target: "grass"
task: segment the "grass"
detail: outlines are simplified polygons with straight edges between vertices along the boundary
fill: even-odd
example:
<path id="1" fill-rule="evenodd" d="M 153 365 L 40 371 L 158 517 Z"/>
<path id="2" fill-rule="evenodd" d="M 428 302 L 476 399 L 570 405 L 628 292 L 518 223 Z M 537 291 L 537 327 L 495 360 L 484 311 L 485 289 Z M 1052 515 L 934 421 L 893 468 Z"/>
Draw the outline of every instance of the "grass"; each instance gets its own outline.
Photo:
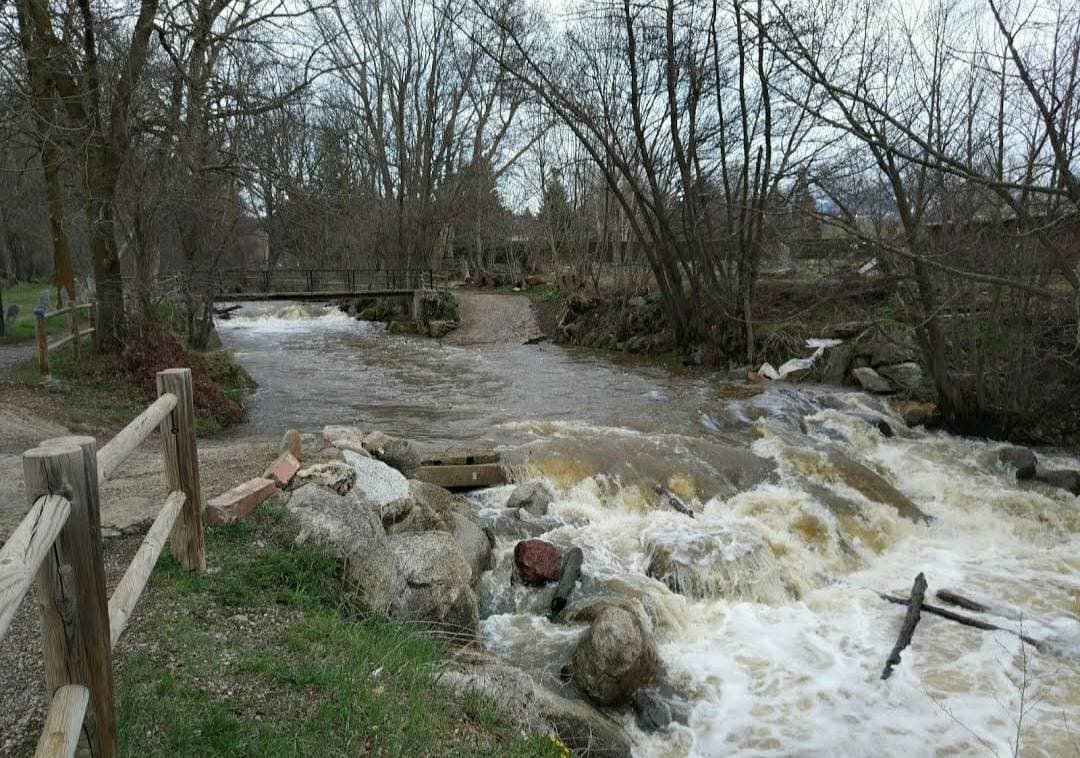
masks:
<path id="1" fill-rule="evenodd" d="M 434 678 L 446 656 L 442 643 L 408 626 L 379 617 L 358 615 L 345 602 L 338 561 L 318 551 L 292 547 L 289 517 L 282 508 L 266 504 L 247 523 L 207 530 L 208 572 L 187 574 L 164 552 L 155 569 L 124 641 L 133 651 L 118 664 L 119 753 L 123 755 L 273 756 L 368 755 L 423 756 L 477 755 L 508 756 L 562 756 L 565 750 L 546 736 L 522 736 L 502 720 L 494 703 L 479 697 L 457 698 L 435 685 Z"/>
<path id="2" fill-rule="evenodd" d="M 3 303 L 3 313 L 5 317 L 8 309 L 15 304 L 18 308 L 18 315 L 14 321 L 6 324 L 4 336 L 0 336 L 0 344 L 8 344 L 29 341 L 35 337 L 35 322 L 34 311 L 38 306 L 42 292 L 49 295 L 50 308 L 55 308 L 55 289 L 50 282 L 24 282 L 12 285 L 0 283 L 0 293 Z M 69 327 L 66 315 L 52 317 L 45 322 L 50 333 L 66 332 Z M 82 328 L 86 328 L 85 315 L 81 314 Z"/>

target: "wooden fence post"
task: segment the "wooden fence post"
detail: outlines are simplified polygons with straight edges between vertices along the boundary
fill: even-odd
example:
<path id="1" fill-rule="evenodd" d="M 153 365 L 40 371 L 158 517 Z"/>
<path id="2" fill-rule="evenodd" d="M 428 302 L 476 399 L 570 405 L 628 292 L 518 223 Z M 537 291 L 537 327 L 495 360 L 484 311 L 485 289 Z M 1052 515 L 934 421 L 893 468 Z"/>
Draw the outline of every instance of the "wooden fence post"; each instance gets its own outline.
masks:
<path id="1" fill-rule="evenodd" d="M 85 685 L 90 691 L 90 704 L 85 717 L 81 740 L 92 755 L 110 758 L 116 755 L 116 725 L 108 605 L 102 554 L 96 454 L 96 441 L 91 437 L 68 436 L 47 440 L 23 455 L 24 480 L 30 503 L 45 494 L 61 495 L 70 501 L 70 514 L 54 545 L 54 549 L 39 570 L 36 583 L 41 619 L 46 676 L 49 698 L 59 688 L 69 684 Z"/>
<path id="2" fill-rule="evenodd" d="M 89 327 L 95 330 L 96 335 L 98 305 L 96 301 L 90 304 L 88 311 Z"/>
<path id="3" fill-rule="evenodd" d="M 73 354 L 77 364 L 80 356 L 80 333 L 78 321 L 78 312 L 76 306 L 73 304 L 68 314 L 69 318 L 69 325 L 72 336 L 72 346 Z"/>
<path id="4" fill-rule="evenodd" d="M 194 425 L 193 386 L 190 368 L 178 368 L 159 372 L 157 376 L 158 394 L 173 393 L 177 398 L 177 405 L 160 424 L 165 478 L 168 491 L 182 491 L 187 497 L 183 510 L 176 522 L 171 535 L 170 543 L 173 556 L 186 570 L 204 571 L 205 567 L 203 544 L 202 506 L 197 445 Z"/>
<path id="5" fill-rule="evenodd" d="M 43 380 L 49 379 L 50 371 L 48 356 L 48 336 L 46 327 L 45 312 L 44 308 L 39 308 L 34 311 L 35 319 L 35 328 L 39 369 Z"/>

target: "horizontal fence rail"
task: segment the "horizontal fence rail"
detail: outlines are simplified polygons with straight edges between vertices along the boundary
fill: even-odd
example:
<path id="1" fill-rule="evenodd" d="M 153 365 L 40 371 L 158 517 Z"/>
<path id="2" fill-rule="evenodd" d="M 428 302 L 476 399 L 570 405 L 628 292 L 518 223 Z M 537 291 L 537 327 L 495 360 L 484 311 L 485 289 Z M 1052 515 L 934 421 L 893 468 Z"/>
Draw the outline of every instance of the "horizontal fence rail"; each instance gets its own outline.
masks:
<path id="1" fill-rule="evenodd" d="M 97 311 L 97 304 L 92 302 L 73 305 L 51 311 L 40 308 L 34 311 L 37 356 L 40 373 L 44 381 L 50 378 L 49 354 L 71 344 L 77 361 L 80 356 L 82 340 L 96 333 Z M 47 324 L 48 319 L 67 314 L 69 331 L 68 335 L 49 343 Z M 80 311 L 86 311 L 90 328 L 80 329 L 78 315 Z"/>
<path id="2" fill-rule="evenodd" d="M 116 722 L 112 651 L 126 627 L 167 539 L 175 559 L 188 570 L 204 570 L 201 500 L 190 369 L 171 369 L 157 374 L 158 399 L 99 451 L 93 437 L 70 436 L 48 439 L 23 455 L 25 487 L 32 500 L 29 511 L 0 550 L 0 640 L 6 635 L 11 622 L 32 584 L 37 586 L 49 707 L 35 756 L 72 756 L 78 751 L 108 758 L 116 755 Z M 166 495 L 155 519 L 111 597 L 107 598 L 101 539 L 99 487 L 156 428 L 160 431 Z"/>

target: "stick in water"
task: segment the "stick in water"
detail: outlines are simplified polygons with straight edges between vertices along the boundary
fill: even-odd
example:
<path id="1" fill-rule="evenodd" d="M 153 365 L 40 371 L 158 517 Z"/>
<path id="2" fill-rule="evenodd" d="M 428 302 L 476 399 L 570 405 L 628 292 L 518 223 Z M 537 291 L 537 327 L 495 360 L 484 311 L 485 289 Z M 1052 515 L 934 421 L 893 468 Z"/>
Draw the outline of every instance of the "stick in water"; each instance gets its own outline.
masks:
<path id="1" fill-rule="evenodd" d="M 1024 642 L 1034 647 L 1041 652 L 1044 651 L 1043 643 L 1028 636 L 994 624 L 960 614 L 934 605 L 922 603 L 921 610 L 954 621 L 963 625 L 983 630 L 1002 631 L 1017 635 Z M 881 598 L 894 604 L 905 605 L 910 604 L 908 599 L 884 593 L 878 593 Z"/>
<path id="2" fill-rule="evenodd" d="M 892 672 L 894 667 L 901 662 L 901 653 L 911 642 L 915 628 L 920 619 L 920 614 L 927 585 L 924 575 L 921 571 L 916 577 L 913 584 L 905 618 L 897 640 L 887 660 L 881 676 L 882 681 L 888 679 Z"/>

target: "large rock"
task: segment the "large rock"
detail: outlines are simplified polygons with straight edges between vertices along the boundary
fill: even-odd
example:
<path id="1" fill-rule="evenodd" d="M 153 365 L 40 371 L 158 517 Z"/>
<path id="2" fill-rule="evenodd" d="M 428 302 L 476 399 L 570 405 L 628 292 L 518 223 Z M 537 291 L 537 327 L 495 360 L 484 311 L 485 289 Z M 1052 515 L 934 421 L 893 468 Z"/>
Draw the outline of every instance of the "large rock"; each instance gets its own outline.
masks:
<path id="1" fill-rule="evenodd" d="M 1008 468 L 1015 470 L 1016 480 L 1026 480 L 1035 477 L 1037 470 L 1037 459 L 1034 453 L 1029 449 L 1020 447 L 1007 447 L 1000 451 L 998 457 L 999 461 Z"/>
<path id="2" fill-rule="evenodd" d="M 348 493 L 354 486 L 357 476 L 357 471 L 345 462 L 327 462 L 314 464 L 298 471 L 293 480 L 296 487 L 302 487 L 308 484 L 317 484 L 334 490 L 341 495 Z"/>
<path id="3" fill-rule="evenodd" d="M 825 455 L 826 466 L 822 467 L 819 473 L 827 478 L 838 480 L 860 492 L 870 500 L 894 507 L 899 515 L 914 522 L 929 522 L 930 518 L 916 504 L 880 475 L 849 457 L 836 448 L 830 448 Z"/>
<path id="4" fill-rule="evenodd" d="M 631 742 L 621 726 L 596 708 L 583 701 L 562 696 L 535 681 L 530 675 L 485 653 L 464 648 L 460 651 L 453 662 L 437 674 L 439 683 L 453 694 L 467 693 L 484 697 L 492 702 L 502 717 L 525 733 L 537 733 L 555 736 L 576 754 L 595 758 L 628 758 L 632 751 Z"/>
<path id="5" fill-rule="evenodd" d="M 890 393 L 895 391 L 894 387 L 876 371 L 872 368 L 865 366 L 852 369 L 851 373 L 853 378 L 861 388 L 870 392 L 883 394 Z"/>
<path id="6" fill-rule="evenodd" d="M 537 539 L 529 539 L 518 542 L 514 548 L 514 559 L 517 575 L 523 583 L 533 585 L 542 585 L 546 583 L 558 581 L 560 574 L 561 554 L 558 548 L 546 541 Z"/>
<path id="7" fill-rule="evenodd" d="M 363 438 L 363 446 L 372 456 L 397 469 L 407 476 L 419 466 L 420 457 L 407 440 L 393 437 L 382 432 L 377 431 L 369 434 Z"/>
<path id="8" fill-rule="evenodd" d="M 471 583 L 475 585 L 479 580 L 483 572 L 491 568 L 493 559 L 493 547 L 492 540 L 486 532 L 462 513 L 453 512 L 448 515 L 452 526 L 452 534 L 471 570 Z"/>
<path id="9" fill-rule="evenodd" d="M 1068 470 L 1050 470 L 1036 473 L 1034 477 L 1035 480 L 1051 486 L 1066 490 L 1075 495 L 1080 495 L 1080 471 Z"/>
<path id="10" fill-rule="evenodd" d="M 855 348 L 857 354 L 866 357 L 870 366 L 875 367 L 899 364 L 916 360 L 917 352 L 908 331 L 892 330 L 875 330 L 861 336 L 856 342 Z"/>
<path id="11" fill-rule="evenodd" d="M 524 510 L 530 514 L 537 517 L 546 515 L 549 507 L 554 499 L 554 495 L 546 483 L 540 480 L 519 485 L 511 494 L 506 507 L 515 510 Z"/>
<path id="12" fill-rule="evenodd" d="M 632 604 L 611 602 L 591 605 L 579 619 L 591 621 L 591 627 L 579 644 L 567 667 L 570 676 L 578 690 L 595 703 L 606 706 L 617 705 L 628 702 L 637 690 L 651 683 L 659 672 L 659 660 L 651 628 L 641 613 Z"/>
<path id="13" fill-rule="evenodd" d="M 303 461 L 303 444 L 301 434 L 295 429 L 288 429 L 284 434 L 279 449 L 279 453 L 289 453 L 299 461 Z"/>
<path id="14" fill-rule="evenodd" d="M 383 523 L 389 533 L 401 533 L 437 530 L 449 532 L 455 530 L 451 516 L 454 512 L 473 514 L 474 509 L 467 501 L 438 486 L 417 480 L 406 480 L 406 490 L 403 496 L 382 506 Z"/>
<path id="15" fill-rule="evenodd" d="M 310 484 L 293 491 L 286 508 L 299 520 L 300 532 L 296 539 L 298 544 L 311 544 L 328 550 L 343 559 L 371 550 L 375 544 L 385 538 L 385 533 L 378 515 L 377 506 L 355 491 L 342 496 L 332 489 L 318 484 Z"/>
<path id="16" fill-rule="evenodd" d="M 343 451 L 342 453 L 348 465 L 352 467 L 356 474 L 355 486 L 367 497 L 381 506 L 409 495 L 408 480 L 397 470 L 382 462 L 351 451 Z"/>
<path id="17" fill-rule="evenodd" d="M 848 344 L 841 344 L 828 349 L 822 378 L 823 383 L 838 385 L 842 385 L 846 377 L 854 348 Z"/>
<path id="18" fill-rule="evenodd" d="M 877 368 L 877 372 L 896 387 L 907 390 L 915 389 L 922 383 L 923 373 L 918 363 L 910 361 L 892 365 L 884 365 Z"/>
<path id="19" fill-rule="evenodd" d="M 460 637 L 476 638 L 479 620 L 476 596 L 471 587 L 472 571 L 453 536 L 445 532 L 433 531 L 414 534 L 400 534 L 387 538 L 389 549 L 400 569 L 405 585 L 404 591 L 390 602 L 391 616 L 424 624 Z"/>

